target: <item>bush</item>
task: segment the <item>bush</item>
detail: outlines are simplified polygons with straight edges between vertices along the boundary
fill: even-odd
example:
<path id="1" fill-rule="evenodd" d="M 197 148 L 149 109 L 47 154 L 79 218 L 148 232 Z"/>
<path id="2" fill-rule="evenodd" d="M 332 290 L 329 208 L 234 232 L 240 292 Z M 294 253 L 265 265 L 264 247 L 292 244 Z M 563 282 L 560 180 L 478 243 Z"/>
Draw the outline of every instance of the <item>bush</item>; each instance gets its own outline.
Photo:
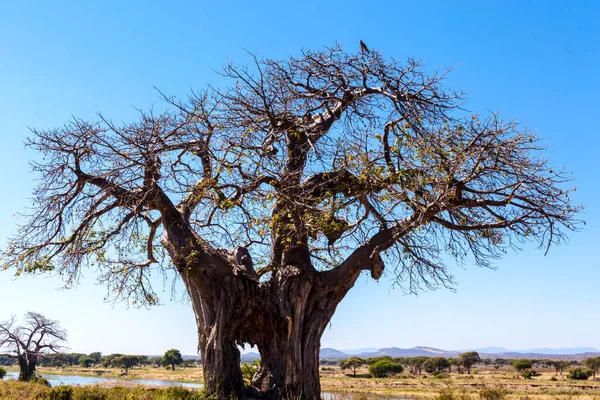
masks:
<path id="1" fill-rule="evenodd" d="M 394 373 L 400 373 L 403 371 L 403 367 L 399 364 L 386 360 L 376 362 L 369 367 L 369 373 L 372 377 L 377 378 L 381 378 L 385 377 Z"/>
<path id="2" fill-rule="evenodd" d="M 480 399 L 485 400 L 503 400 L 505 399 L 507 395 L 507 391 L 505 389 L 501 388 L 484 388 L 479 392 Z"/>
<path id="3" fill-rule="evenodd" d="M 433 399 L 438 400 L 472 400 L 468 393 L 466 388 L 461 386 L 459 389 L 459 394 L 455 393 L 454 387 L 450 386 L 442 389 L 438 392 L 438 395 Z"/>
<path id="4" fill-rule="evenodd" d="M 437 379 L 445 379 L 449 377 L 449 375 L 438 371 L 433 374 L 433 377 Z"/>
<path id="5" fill-rule="evenodd" d="M 246 386 L 247 387 L 251 385 L 253 377 L 257 373 L 259 365 L 259 362 L 256 360 L 251 363 L 245 363 L 241 365 L 241 370 L 243 379 Z"/>
<path id="6" fill-rule="evenodd" d="M 4 368 L 0 368 L 0 380 L 4 378 L 7 374 L 7 372 Z"/>
<path id="7" fill-rule="evenodd" d="M 181 387 L 172 387 L 163 389 L 142 387 L 127 388 L 123 387 L 104 388 L 96 386 L 59 386 L 52 388 L 36 384 L 31 384 L 27 382 L 11 381 L 0 381 L 0 399 L 39 400 L 158 400 L 216 400 L 216 398 L 203 391 L 192 390 Z"/>
<path id="8" fill-rule="evenodd" d="M 584 368 L 579 367 L 577 368 L 570 369 L 567 377 L 570 379 L 577 380 L 587 380 L 593 374 L 591 370 Z"/>
<path id="9" fill-rule="evenodd" d="M 34 383 L 49 387 L 51 386 L 48 380 L 38 375 L 36 375 L 29 381 L 32 383 Z"/>
<path id="10" fill-rule="evenodd" d="M 520 359 L 513 362 L 512 365 L 517 371 L 521 372 L 525 370 L 532 369 L 533 365 L 531 361 L 527 359 Z"/>
<path id="11" fill-rule="evenodd" d="M 51 389 L 49 395 L 49 400 L 72 400 L 73 396 L 73 388 L 69 386 L 58 386 Z"/>
<path id="12" fill-rule="evenodd" d="M 522 377 L 526 379 L 530 379 L 535 376 L 540 376 L 540 373 L 534 370 L 530 369 L 524 369 L 526 370 L 522 370 L 521 373 Z"/>
<path id="13" fill-rule="evenodd" d="M 550 381 L 558 381 L 558 379 L 557 378 L 553 376 L 553 377 L 550 378 Z"/>

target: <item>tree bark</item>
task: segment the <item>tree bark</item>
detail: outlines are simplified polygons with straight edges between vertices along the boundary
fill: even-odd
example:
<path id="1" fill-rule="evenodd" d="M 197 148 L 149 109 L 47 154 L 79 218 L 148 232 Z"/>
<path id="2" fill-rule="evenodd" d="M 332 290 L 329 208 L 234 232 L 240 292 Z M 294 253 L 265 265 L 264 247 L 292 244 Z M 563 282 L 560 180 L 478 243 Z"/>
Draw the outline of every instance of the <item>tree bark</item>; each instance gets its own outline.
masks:
<path id="1" fill-rule="evenodd" d="M 334 274 L 319 272 L 312 267 L 309 254 L 300 252 L 292 257 L 288 254 L 271 279 L 260 284 L 253 269 L 238 263 L 232 252 L 212 251 L 201 246 L 201 241 L 190 235 L 187 239 L 180 234 L 186 230 L 171 223 L 163 240 L 183 280 L 191 300 L 198 328 L 199 348 L 203 366 L 205 387 L 222 399 L 228 398 L 277 400 L 285 398 L 304 399 L 320 399 L 319 359 L 320 339 L 338 304 L 353 285 L 360 272 L 360 269 L 348 269 Z M 245 387 L 241 371 L 239 347 L 245 344 L 256 345 L 261 353 L 261 364 L 249 387 Z M 190 240 L 199 243 L 190 251 Z"/>
<path id="2" fill-rule="evenodd" d="M 241 399 L 252 398 L 275 400 L 284 398 L 305 399 L 320 399 L 319 354 L 321 337 L 337 306 L 351 285 L 339 285 L 333 289 L 327 285 L 318 272 L 292 266 L 281 268 L 273 279 L 260 284 L 244 275 L 232 275 L 216 281 L 200 273 L 192 272 L 182 275 L 191 297 L 198 327 L 199 346 L 204 372 L 205 386 L 222 399 L 234 395 Z M 261 355 L 261 364 L 249 387 L 245 388 L 241 372 L 238 346 L 246 343 L 257 346 Z"/>
<path id="3" fill-rule="evenodd" d="M 18 359 L 20 370 L 18 380 L 23 381 L 30 381 L 35 376 L 37 357 L 34 355 L 24 353 L 18 357 Z"/>

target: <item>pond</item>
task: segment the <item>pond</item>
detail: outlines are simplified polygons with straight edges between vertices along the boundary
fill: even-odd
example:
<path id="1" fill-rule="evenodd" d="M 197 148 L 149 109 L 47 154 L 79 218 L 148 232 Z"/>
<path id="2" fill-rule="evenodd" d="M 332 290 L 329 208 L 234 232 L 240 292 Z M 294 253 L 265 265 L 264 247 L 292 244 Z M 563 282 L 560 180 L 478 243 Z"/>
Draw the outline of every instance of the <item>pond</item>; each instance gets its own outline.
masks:
<path id="1" fill-rule="evenodd" d="M 203 384 L 188 383 L 157 380 L 129 380 L 114 378 L 107 378 L 72 375 L 63 375 L 41 374 L 45 379 L 47 379 L 52 386 L 63 385 L 91 385 L 105 382 L 124 381 L 147 386 L 160 386 L 164 387 L 173 386 L 179 386 L 191 388 L 202 388 Z M 7 375 L 6 379 L 18 379 L 18 372 L 9 371 Z"/>

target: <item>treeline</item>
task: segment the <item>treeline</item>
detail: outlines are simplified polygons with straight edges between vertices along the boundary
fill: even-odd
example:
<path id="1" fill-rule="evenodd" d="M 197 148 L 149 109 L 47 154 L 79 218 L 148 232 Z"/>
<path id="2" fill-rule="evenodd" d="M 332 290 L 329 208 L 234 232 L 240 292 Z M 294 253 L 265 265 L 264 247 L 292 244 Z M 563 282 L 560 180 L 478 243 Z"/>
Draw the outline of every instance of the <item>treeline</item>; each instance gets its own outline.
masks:
<path id="1" fill-rule="evenodd" d="M 499 358 L 495 359 L 481 358 L 477 352 L 465 352 L 454 358 L 421 356 L 415 357 L 395 357 L 385 356 L 365 358 L 353 357 L 339 361 L 338 363 L 342 370 L 348 370 L 355 376 L 358 369 L 362 367 L 368 367 L 369 375 L 373 377 L 383 377 L 402 372 L 406 370 L 415 376 L 427 373 L 437 376 L 454 372 L 461 374 L 465 373 L 470 374 L 474 366 L 483 366 L 498 369 L 505 367 L 512 367 L 526 379 L 539 375 L 535 368 L 553 368 L 558 376 L 566 371 L 568 379 L 586 379 L 590 377 L 595 377 L 600 369 L 600 357 L 588 358 L 582 362 L 576 361 L 541 359 L 519 359 L 515 360 Z M 336 362 L 324 360 L 321 364 L 332 365 Z"/>
<path id="2" fill-rule="evenodd" d="M 125 370 L 125 374 L 132 368 L 139 366 L 169 367 L 174 370 L 176 365 L 186 368 L 194 368 L 199 366 L 200 361 L 188 359 L 184 360 L 179 350 L 175 349 L 166 351 L 164 356 L 160 357 L 150 357 L 141 355 L 115 354 L 104 355 L 100 352 L 93 352 L 89 354 L 81 353 L 61 353 L 44 355 L 39 358 L 37 365 L 43 367 L 68 367 L 77 366 L 85 368 L 101 367 L 104 368 L 119 368 Z M 17 360 L 12 358 L 4 357 L 0 357 L 0 366 L 11 366 L 17 364 Z"/>

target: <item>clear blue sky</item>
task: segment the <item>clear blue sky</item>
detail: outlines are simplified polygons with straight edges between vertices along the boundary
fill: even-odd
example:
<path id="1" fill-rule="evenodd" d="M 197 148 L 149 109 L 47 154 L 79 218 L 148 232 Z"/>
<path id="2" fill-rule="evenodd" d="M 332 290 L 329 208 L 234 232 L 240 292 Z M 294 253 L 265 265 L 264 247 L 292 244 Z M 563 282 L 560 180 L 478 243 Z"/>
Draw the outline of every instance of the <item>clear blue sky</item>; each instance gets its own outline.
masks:
<path id="1" fill-rule="evenodd" d="M 14 214 L 27 208 L 34 178 L 27 163 L 37 155 L 21 145 L 29 133 L 27 127 L 52 128 L 67 122 L 72 115 L 91 119 L 100 111 L 118 121 L 134 118 L 135 109 L 161 104 L 153 85 L 170 94 L 185 96 L 189 89 L 220 82 L 215 72 L 228 58 L 242 64 L 249 61 L 244 49 L 269 57 L 286 57 L 304 47 L 315 48 L 340 42 L 355 50 L 360 40 L 394 58 L 420 57 L 430 69 L 458 66 L 446 82 L 449 87 L 471 92 L 469 108 L 474 111 L 493 110 L 525 122 L 552 146 L 554 166 L 568 166 L 577 178 L 577 201 L 588 206 L 582 217 L 588 222 L 583 231 L 572 235 L 569 245 L 551 249 L 548 257 L 530 247 L 499 260 L 496 271 L 473 268 L 452 268 L 459 282 L 457 293 L 441 290 L 410 296 L 390 287 L 390 282 L 361 279 L 340 306 L 324 336 L 322 346 L 342 348 L 426 345 L 450 349 L 497 345 L 512 348 L 586 346 L 600 347 L 600 300 L 597 289 L 600 279 L 600 261 L 597 250 L 600 228 L 599 148 L 600 56 L 600 3 L 593 1 L 377 1 L 344 1 L 289 2 L 271 1 L 185 2 L 120 1 L 88 2 L 2 2 L 0 14 L 0 245 L 4 244 L 18 222 Z M 88 271 L 77 290 L 62 291 L 58 279 L 41 277 L 13 280 L 11 272 L 0 272 L 0 320 L 32 310 L 61 321 L 69 331 L 71 350 L 155 354 L 176 346 L 188 355 L 196 352 L 195 322 L 189 305 L 172 301 L 151 310 L 126 309 L 124 304 L 103 304 L 104 288 L 94 285 L 94 271 Z"/>

